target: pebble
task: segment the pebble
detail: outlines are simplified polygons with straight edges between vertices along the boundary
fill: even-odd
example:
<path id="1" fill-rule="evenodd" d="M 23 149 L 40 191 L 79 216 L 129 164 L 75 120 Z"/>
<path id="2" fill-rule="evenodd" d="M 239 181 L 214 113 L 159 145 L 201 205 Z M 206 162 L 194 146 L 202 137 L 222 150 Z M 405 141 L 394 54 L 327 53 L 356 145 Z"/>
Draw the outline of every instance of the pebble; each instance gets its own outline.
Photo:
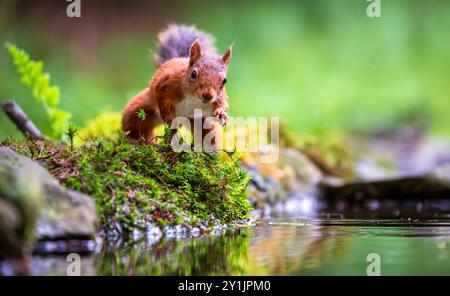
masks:
<path id="1" fill-rule="evenodd" d="M 194 237 L 199 237 L 201 233 L 200 228 L 196 227 L 195 227 L 191 229 L 191 236 Z"/>

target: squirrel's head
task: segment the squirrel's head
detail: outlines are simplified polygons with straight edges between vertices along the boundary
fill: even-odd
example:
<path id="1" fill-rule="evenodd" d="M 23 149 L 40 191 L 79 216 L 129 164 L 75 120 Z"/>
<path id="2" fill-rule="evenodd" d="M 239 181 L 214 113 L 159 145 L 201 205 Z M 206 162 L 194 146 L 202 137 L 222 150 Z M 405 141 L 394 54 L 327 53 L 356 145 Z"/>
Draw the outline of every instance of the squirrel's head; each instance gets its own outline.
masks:
<path id="1" fill-rule="evenodd" d="M 192 45 L 189 52 L 189 65 L 187 71 L 187 77 L 189 90 L 193 95 L 201 100 L 205 103 L 211 103 L 220 98 L 227 82 L 227 70 L 229 62 L 231 58 L 231 47 L 227 49 L 227 50 L 223 56 L 215 55 L 203 55 L 199 40 L 197 39 Z"/>

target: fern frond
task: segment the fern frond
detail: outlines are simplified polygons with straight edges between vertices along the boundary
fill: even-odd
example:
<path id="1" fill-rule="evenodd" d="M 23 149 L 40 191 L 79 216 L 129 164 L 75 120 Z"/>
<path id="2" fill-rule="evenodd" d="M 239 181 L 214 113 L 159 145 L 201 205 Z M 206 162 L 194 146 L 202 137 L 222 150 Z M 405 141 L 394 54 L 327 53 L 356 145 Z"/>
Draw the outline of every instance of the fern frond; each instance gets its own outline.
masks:
<path id="1" fill-rule="evenodd" d="M 24 50 L 11 43 L 6 43 L 6 47 L 10 54 L 17 71 L 20 76 L 21 82 L 32 90 L 33 97 L 39 102 L 42 103 L 47 114 L 52 128 L 52 138 L 61 140 L 64 135 L 68 122 L 71 117 L 71 113 L 57 108 L 60 101 L 60 91 L 58 87 L 50 84 L 51 80 L 49 74 L 44 72 L 44 65 L 42 61 L 36 61 L 31 59 L 28 53 Z"/>

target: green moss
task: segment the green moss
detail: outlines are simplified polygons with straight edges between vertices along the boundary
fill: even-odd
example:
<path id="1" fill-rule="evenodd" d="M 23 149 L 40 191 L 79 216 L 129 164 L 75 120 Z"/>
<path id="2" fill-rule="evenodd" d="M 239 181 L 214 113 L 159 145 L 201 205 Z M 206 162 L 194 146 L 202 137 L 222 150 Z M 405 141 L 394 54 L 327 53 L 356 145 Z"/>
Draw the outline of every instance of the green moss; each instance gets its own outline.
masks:
<path id="1" fill-rule="evenodd" d="M 100 138 L 101 139 L 107 138 L 112 139 L 116 138 L 118 134 L 121 129 L 121 124 L 122 114 L 117 112 L 113 112 L 108 110 L 104 110 L 95 117 L 87 122 L 81 130 L 80 130 L 78 139 L 76 137 L 77 143 L 76 141 L 77 146 L 81 145 L 84 139 Z"/>
<path id="2" fill-rule="evenodd" d="M 2 143 L 43 163 L 66 187 L 89 194 L 95 199 L 96 204 L 103 228 L 117 230 L 122 233 L 129 233 L 136 228 L 144 229 L 149 222 L 160 226 L 186 224 L 196 225 L 205 221 L 211 224 L 215 222 L 229 223 L 247 217 L 252 208 L 246 199 L 247 195 L 246 190 L 250 177 L 245 171 L 241 169 L 236 155 L 223 152 L 214 153 L 174 152 L 169 145 L 162 143 L 154 145 L 129 143 L 121 135 L 115 140 L 87 141 L 81 146 L 72 150 L 65 146 L 59 146 L 49 143 L 28 143 L 20 145 L 9 141 Z"/>

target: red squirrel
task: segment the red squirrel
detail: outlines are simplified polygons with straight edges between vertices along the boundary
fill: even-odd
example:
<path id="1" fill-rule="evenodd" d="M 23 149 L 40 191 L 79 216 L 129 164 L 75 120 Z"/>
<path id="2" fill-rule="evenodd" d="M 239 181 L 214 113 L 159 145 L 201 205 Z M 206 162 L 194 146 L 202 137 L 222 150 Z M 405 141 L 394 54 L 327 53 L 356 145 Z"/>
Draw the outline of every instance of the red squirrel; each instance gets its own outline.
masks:
<path id="1" fill-rule="evenodd" d="M 149 143 L 153 142 L 154 136 L 153 130 L 158 124 L 165 123 L 169 125 L 178 115 L 190 118 L 192 133 L 194 128 L 193 119 L 194 109 L 202 109 L 202 125 L 206 117 L 215 116 L 224 126 L 228 119 L 228 98 L 225 87 L 227 80 L 227 70 L 232 51 L 231 47 L 221 56 L 216 53 L 213 37 L 191 26 L 177 25 L 172 25 L 158 34 L 159 50 L 155 57 L 156 73 L 150 81 L 149 86 L 137 94 L 127 105 L 123 113 L 122 128 L 127 137 L 133 139 L 143 138 Z M 215 134 L 215 125 L 211 124 L 208 128 L 203 128 L 202 137 L 211 132 L 213 133 L 213 146 Z M 139 110 L 144 110 L 146 114 L 145 118 L 139 118 L 138 114 Z"/>

